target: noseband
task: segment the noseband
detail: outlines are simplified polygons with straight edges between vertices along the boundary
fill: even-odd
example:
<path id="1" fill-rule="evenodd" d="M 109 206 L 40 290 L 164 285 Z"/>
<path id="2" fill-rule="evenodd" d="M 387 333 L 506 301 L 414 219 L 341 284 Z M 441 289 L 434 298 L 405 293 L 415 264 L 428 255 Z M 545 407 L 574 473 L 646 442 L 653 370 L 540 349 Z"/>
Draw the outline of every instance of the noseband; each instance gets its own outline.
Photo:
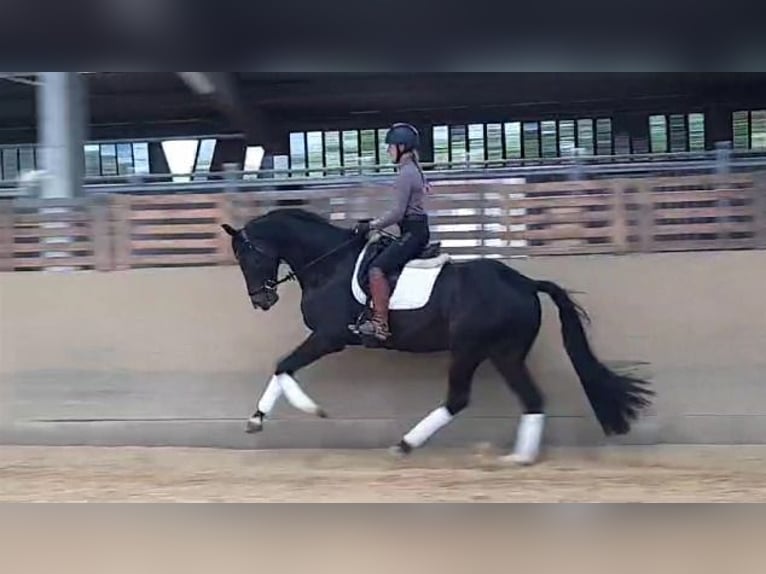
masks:
<path id="1" fill-rule="evenodd" d="M 277 254 L 270 252 L 266 249 L 255 244 L 249 237 L 245 229 L 241 229 L 240 234 L 242 243 L 246 249 L 256 252 L 274 261 L 278 262 L 279 258 Z M 249 294 L 251 297 L 262 292 L 276 294 L 278 286 L 282 284 L 296 279 L 295 272 L 290 272 L 287 276 L 280 280 L 268 280 L 254 292 Z"/>

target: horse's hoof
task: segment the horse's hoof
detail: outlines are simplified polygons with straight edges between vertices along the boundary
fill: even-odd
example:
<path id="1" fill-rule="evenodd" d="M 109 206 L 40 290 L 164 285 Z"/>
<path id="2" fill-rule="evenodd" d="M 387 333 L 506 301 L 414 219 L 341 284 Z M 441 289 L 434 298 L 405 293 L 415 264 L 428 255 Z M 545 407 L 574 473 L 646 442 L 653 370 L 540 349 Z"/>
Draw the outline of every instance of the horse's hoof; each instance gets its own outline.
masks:
<path id="1" fill-rule="evenodd" d="M 538 461 L 537 458 L 533 457 L 525 456 L 517 454 L 513 454 L 501 458 L 501 462 L 502 462 L 522 467 L 530 467 L 536 465 Z"/>
<path id="2" fill-rule="evenodd" d="M 389 449 L 390 454 L 395 457 L 400 458 L 406 457 L 412 454 L 413 448 L 405 442 L 403 441 L 397 445 Z"/>
<path id="3" fill-rule="evenodd" d="M 246 434 L 255 434 L 263 431 L 264 426 L 263 417 L 252 417 L 248 422 L 246 428 Z"/>
<path id="4" fill-rule="evenodd" d="M 316 416 L 321 419 L 328 419 L 329 417 L 327 413 L 324 409 L 320 408 L 316 410 Z"/>

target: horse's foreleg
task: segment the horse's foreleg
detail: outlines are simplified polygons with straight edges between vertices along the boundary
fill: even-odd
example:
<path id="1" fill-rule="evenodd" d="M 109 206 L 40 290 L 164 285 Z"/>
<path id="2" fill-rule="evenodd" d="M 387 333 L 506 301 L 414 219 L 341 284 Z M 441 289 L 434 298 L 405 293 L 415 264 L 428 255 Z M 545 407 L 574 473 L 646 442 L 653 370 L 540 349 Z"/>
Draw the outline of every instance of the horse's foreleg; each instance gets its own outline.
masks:
<path id="1" fill-rule="evenodd" d="M 264 421 L 272 412 L 283 393 L 283 389 L 279 379 L 276 375 L 270 380 L 257 406 L 257 411 L 249 418 L 247 426 L 247 433 L 253 433 L 260 432 L 263 428 Z"/>
<path id="2" fill-rule="evenodd" d="M 340 338 L 314 333 L 307 338 L 297 349 L 278 363 L 274 376 L 265 391 L 259 403 L 257 412 L 253 415 L 248 423 L 248 432 L 256 432 L 262 430 L 265 418 L 269 416 L 279 399 L 283 395 L 292 406 L 301 411 L 321 417 L 326 417 L 325 413 L 303 390 L 299 384 L 294 378 L 294 373 L 328 355 L 342 351 L 346 347 Z"/>

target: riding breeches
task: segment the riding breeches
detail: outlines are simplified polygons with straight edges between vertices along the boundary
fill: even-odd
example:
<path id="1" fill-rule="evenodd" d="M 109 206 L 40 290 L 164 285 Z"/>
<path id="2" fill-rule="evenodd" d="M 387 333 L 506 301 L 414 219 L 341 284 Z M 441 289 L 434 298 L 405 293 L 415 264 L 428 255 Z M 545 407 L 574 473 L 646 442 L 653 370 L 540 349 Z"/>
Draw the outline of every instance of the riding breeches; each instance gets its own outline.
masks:
<path id="1" fill-rule="evenodd" d="M 399 225 L 401 236 L 380 254 L 371 264 L 371 269 L 379 269 L 387 276 L 401 271 L 408 262 L 418 257 L 428 245 L 430 240 L 430 231 L 427 217 L 417 216 L 403 220 Z"/>

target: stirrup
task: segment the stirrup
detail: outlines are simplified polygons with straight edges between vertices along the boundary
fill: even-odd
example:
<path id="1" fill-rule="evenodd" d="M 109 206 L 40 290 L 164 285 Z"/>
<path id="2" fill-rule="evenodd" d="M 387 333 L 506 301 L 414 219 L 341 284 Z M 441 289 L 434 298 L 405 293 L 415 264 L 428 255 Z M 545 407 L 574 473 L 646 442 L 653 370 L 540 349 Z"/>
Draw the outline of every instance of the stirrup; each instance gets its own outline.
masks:
<path id="1" fill-rule="evenodd" d="M 359 325 L 358 330 L 361 335 L 373 337 L 381 341 L 385 341 L 391 337 L 391 333 L 386 323 L 378 318 L 373 318 L 372 320 L 368 320 Z"/>

